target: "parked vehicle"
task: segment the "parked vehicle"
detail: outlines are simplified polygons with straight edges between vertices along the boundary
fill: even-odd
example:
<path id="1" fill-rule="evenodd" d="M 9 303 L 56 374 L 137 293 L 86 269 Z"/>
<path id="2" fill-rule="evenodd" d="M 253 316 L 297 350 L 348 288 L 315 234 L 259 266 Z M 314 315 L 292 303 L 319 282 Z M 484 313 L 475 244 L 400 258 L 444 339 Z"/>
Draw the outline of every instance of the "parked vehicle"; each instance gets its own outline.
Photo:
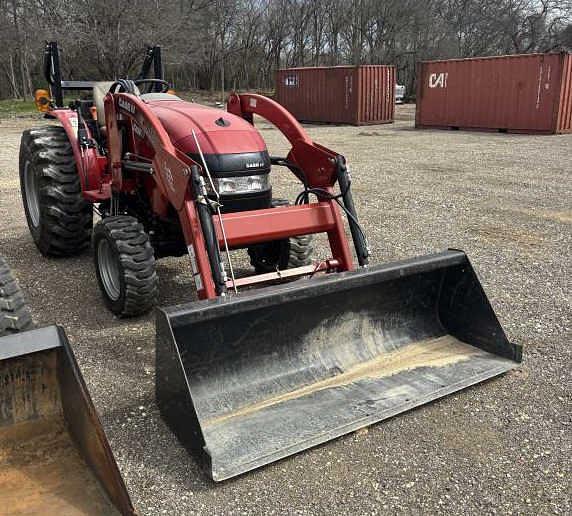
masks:
<path id="1" fill-rule="evenodd" d="M 396 104 L 400 104 L 404 103 L 405 99 L 406 91 L 406 89 L 404 85 L 395 84 L 395 100 Z"/>

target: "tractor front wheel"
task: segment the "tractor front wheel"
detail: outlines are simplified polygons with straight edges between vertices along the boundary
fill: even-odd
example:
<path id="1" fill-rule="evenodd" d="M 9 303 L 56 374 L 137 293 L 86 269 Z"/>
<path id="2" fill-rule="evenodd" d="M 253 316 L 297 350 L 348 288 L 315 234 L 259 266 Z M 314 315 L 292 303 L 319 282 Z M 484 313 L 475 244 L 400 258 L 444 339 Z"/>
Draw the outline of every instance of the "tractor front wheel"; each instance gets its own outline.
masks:
<path id="1" fill-rule="evenodd" d="M 158 280 L 155 268 L 155 259 L 153 249 L 145 232 L 142 225 L 134 217 L 126 216 L 110 216 L 97 223 L 94 229 L 93 236 L 94 259 L 99 286 L 107 306 L 114 314 L 120 317 L 130 317 L 144 314 L 150 311 L 156 303 L 158 291 Z"/>
<path id="2" fill-rule="evenodd" d="M 89 246 L 92 226 L 92 206 L 83 198 L 72 147 L 64 129 L 59 126 L 47 126 L 24 131 L 21 139 L 20 154 L 20 180 L 22 197 L 28 225 L 33 239 L 40 252 L 46 256 L 70 256 L 79 254 Z"/>

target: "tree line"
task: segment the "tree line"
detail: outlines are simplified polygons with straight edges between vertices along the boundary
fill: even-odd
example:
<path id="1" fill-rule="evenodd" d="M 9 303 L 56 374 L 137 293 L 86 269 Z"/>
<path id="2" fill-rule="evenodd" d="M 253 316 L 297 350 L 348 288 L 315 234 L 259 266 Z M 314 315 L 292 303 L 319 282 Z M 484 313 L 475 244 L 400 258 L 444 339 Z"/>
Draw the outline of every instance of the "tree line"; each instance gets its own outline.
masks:
<path id="1" fill-rule="evenodd" d="M 43 45 L 45 40 L 57 40 L 62 50 L 62 64 L 65 79 L 104 80 L 136 75 L 148 45 L 161 45 L 167 79 L 178 89 L 242 90 L 251 89 L 266 91 L 273 89 L 275 70 L 281 67 L 356 64 L 396 64 L 400 82 L 412 92 L 415 81 L 415 62 L 424 59 L 445 58 L 568 50 L 572 50 L 572 0 L 0 0 L 0 98 L 30 98 L 35 88 L 46 84 L 42 76 Z"/>

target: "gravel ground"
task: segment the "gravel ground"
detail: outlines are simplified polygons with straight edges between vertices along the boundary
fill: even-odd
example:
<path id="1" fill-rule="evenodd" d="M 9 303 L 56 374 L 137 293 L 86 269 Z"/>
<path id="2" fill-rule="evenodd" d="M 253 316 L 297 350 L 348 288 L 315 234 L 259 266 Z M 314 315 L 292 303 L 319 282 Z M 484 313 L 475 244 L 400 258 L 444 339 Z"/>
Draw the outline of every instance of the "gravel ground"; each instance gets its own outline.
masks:
<path id="1" fill-rule="evenodd" d="M 41 324 L 58 323 L 65 326 L 134 503 L 140 514 L 377 514 L 382 513 L 571 514 L 571 494 L 570 257 L 572 238 L 572 135 L 547 137 L 412 129 L 412 106 L 401 106 L 395 125 L 362 127 L 308 126 L 315 140 L 346 155 L 352 170 L 357 207 L 373 246 L 373 264 L 453 248 L 466 250 L 510 339 L 525 346 L 525 361 L 519 370 L 217 486 L 208 480 L 160 419 L 154 400 L 154 326 L 151 316 L 129 321 L 117 320 L 105 310 L 98 291 L 90 253 L 74 259 L 48 260 L 40 256 L 29 237 L 20 201 L 17 167 L 20 132 L 39 120 L 20 119 L 0 120 L 0 252 L 6 255 L 27 292 L 35 319 Z M 159 263 L 162 305 L 193 299 L 187 260 L 167 259 Z M 287 147 L 277 131 L 262 123 L 261 131 L 273 153 L 281 153 Z M 276 191 L 292 194 L 299 188 L 275 172 Z"/>

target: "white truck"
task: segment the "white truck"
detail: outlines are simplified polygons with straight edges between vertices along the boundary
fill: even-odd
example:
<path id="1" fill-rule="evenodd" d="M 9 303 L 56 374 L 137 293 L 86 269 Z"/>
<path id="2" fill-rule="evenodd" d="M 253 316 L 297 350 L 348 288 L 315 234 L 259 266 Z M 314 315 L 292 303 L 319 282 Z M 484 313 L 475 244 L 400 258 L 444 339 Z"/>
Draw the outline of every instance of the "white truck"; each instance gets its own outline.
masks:
<path id="1" fill-rule="evenodd" d="M 396 104 L 400 104 L 404 103 L 405 93 L 406 95 L 406 89 L 404 85 L 395 84 L 395 100 Z"/>

